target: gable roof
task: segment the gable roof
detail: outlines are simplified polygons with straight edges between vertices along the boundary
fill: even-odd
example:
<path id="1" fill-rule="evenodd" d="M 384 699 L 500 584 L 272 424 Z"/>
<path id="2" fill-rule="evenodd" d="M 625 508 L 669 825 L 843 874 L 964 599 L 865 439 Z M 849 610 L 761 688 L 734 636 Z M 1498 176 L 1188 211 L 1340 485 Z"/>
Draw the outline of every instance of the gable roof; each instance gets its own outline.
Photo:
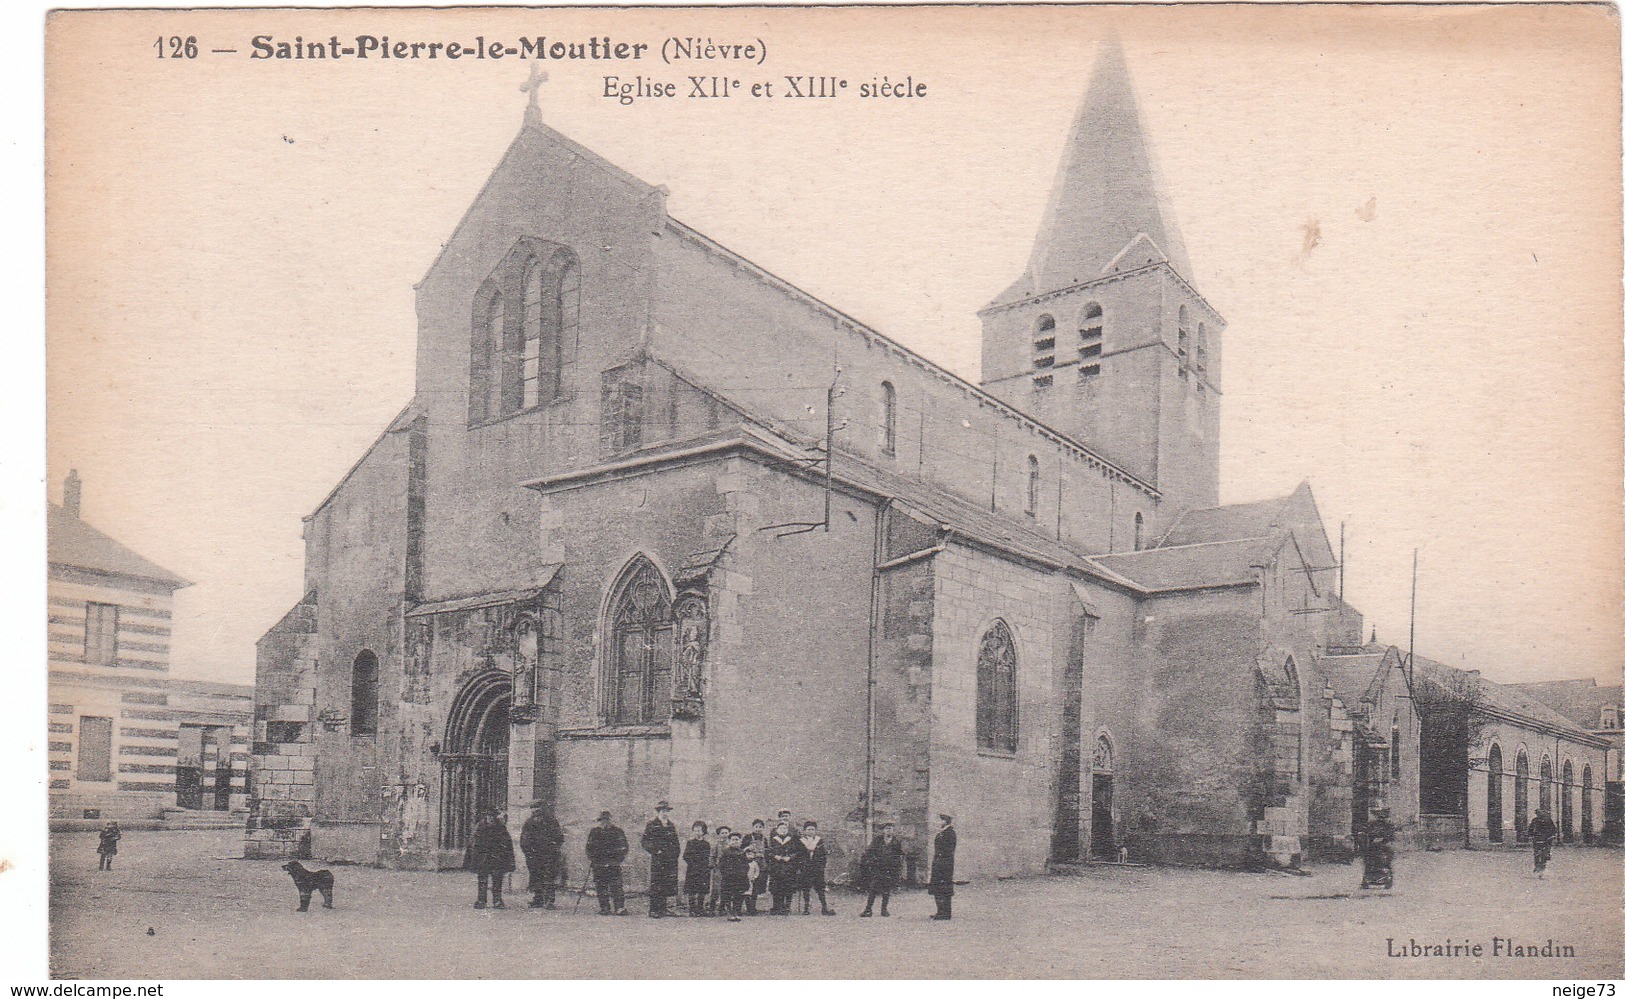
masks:
<path id="1" fill-rule="evenodd" d="M 1376 700 L 1384 680 L 1394 669 L 1402 664 L 1402 657 L 1396 647 L 1372 645 L 1354 653 L 1324 655 L 1319 660 L 1326 678 L 1348 710 L 1356 711 L 1359 704 Z"/>
<path id="2" fill-rule="evenodd" d="M 48 561 L 50 565 L 143 579 L 166 585 L 172 590 L 191 585 L 189 581 L 147 559 L 54 503 L 49 503 L 47 522 Z"/>
<path id="3" fill-rule="evenodd" d="M 1586 678 L 1503 685 L 1511 690 L 1544 704 L 1583 728 L 1596 729 L 1600 727 L 1602 709 L 1609 705 L 1620 706 L 1622 699 L 1622 686 L 1599 686 L 1594 678 Z"/>

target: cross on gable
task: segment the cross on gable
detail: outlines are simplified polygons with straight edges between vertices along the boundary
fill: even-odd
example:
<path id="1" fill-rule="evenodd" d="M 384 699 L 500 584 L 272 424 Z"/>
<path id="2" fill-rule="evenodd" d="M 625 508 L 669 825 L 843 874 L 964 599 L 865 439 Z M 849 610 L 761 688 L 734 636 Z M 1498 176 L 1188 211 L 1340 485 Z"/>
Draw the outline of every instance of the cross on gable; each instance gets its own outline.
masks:
<path id="1" fill-rule="evenodd" d="M 529 94 L 529 108 L 539 111 L 538 97 L 541 85 L 549 80 L 548 74 L 540 68 L 540 62 L 531 62 L 530 67 L 530 75 L 526 82 L 521 85 L 520 90 Z"/>

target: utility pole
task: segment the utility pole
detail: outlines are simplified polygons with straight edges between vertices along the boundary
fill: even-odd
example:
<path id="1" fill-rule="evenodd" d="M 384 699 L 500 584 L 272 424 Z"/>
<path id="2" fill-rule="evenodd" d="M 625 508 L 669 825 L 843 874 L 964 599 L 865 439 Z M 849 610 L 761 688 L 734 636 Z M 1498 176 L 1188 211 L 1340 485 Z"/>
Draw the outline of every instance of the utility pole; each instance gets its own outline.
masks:
<path id="1" fill-rule="evenodd" d="M 1337 595 L 1340 602 L 1345 600 L 1345 571 L 1346 561 L 1345 534 L 1346 522 L 1340 521 L 1339 534 L 1338 569 L 1338 582 Z"/>
<path id="2" fill-rule="evenodd" d="M 1413 549 L 1413 565 L 1410 612 L 1410 630 L 1408 660 L 1408 678 L 1414 689 L 1414 669 L 1416 617 L 1418 549 Z"/>

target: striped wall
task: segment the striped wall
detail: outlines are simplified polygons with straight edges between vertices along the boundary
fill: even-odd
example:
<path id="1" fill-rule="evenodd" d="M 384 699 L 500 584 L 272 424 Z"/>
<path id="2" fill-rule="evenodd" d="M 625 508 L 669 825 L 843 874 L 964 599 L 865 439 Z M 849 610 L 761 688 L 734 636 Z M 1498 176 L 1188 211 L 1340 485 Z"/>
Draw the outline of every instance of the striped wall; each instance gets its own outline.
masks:
<path id="1" fill-rule="evenodd" d="M 99 669 L 124 669 L 164 672 L 169 668 L 170 637 L 173 599 L 169 591 L 157 592 L 142 587 L 138 581 L 109 577 L 101 583 L 92 573 L 67 572 L 53 567 L 48 583 L 48 655 L 52 664 L 85 664 L 87 603 L 98 603 L 118 606 L 117 659 L 112 667 L 95 666 Z"/>
<path id="2" fill-rule="evenodd" d="M 115 820 L 152 820 L 177 807 L 177 766 L 183 762 L 200 767 L 203 809 L 214 810 L 216 774 L 229 765 L 230 811 L 246 808 L 252 713 L 252 687 L 185 680 L 168 676 L 172 601 L 170 591 L 155 592 L 140 581 L 53 568 L 48 583 L 49 703 L 45 738 L 52 821 Z M 87 603 L 118 606 L 117 655 L 111 666 L 85 662 Z M 111 741 L 106 779 L 96 779 L 94 762 L 80 759 L 85 718 L 110 719 Z M 199 753 L 200 733 L 194 726 L 216 727 L 219 744 Z"/>

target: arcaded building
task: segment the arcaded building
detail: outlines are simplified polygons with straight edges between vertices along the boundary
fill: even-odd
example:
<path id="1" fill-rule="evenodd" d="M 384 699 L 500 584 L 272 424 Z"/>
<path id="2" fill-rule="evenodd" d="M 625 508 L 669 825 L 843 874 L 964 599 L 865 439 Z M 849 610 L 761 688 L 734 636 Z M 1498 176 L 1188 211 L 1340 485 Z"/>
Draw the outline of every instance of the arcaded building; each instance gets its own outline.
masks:
<path id="1" fill-rule="evenodd" d="M 500 808 L 516 828 L 536 798 L 555 807 L 577 865 L 586 827 L 606 807 L 628 828 L 664 797 L 680 822 L 744 823 L 784 807 L 826 829 L 839 877 L 876 821 L 894 819 L 919 866 L 939 811 L 958 817 L 962 876 L 1016 875 L 1094 856 L 1230 864 L 1290 864 L 1307 851 L 1345 852 L 1352 843 L 1359 724 L 1345 692 L 1369 689 L 1322 665 L 1332 646 L 1359 646 L 1360 619 L 1335 593 L 1335 558 L 1307 485 L 1268 503 L 1217 503 L 1224 319 L 1200 291 L 1156 176 L 1121 52 L 1110 46 L 1097 64 L 1029 261 L 983 312 L 983 382 L 974 385 L 668 215 L 665 189 L 632 176 L 544 123 L 536 106 L 417 290 L 416 395 L 307 520 L 304 597 L 260 642 L 249 855 L 293 853 L 407 867 L 455 866 L 479 808 Z"/>

